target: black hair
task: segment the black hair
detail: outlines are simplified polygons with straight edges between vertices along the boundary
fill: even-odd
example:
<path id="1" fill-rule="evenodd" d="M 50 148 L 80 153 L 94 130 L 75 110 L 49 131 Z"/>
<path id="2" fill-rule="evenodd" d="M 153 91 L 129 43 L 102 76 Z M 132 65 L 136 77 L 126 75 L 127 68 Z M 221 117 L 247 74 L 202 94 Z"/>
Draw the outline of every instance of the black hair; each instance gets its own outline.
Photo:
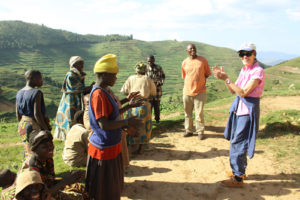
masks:
<path id="1" fill-rule="evenodd" d="M 187 45 L 186 49 L 188 49 L 189 46 L 192 46 L 196 48 L 196 45 L 192 43 L 191 43 Z"/>
<path id="2" fill-rule="evenodd" d="M 154 59 L 156 58 L 152 55 L 148 55 L 148 58 L 156 60 Z"/>
<path id="3" fill-rule="evenodd" d="M 74 118 L 70 125 L 71 127 L 76 124 L 79 123 L 83 122 L 83 118 L 84 112 L 83 110 L 80 110 L 76 112 L 74 116 Z"/>
<path id="4" fill-rule="evenodd" d="M 31 69 L 31 70 L 26 71 L 24 75 L 26 80 L 28 81 L 34 78 L 36 78 L 42 75 L 40 71 L 38 70 Z"/>
<path id="5" fill-rule="evenodd" d="M 33 130 L 29 135 L 29 142 L 28 140 L 31 150 L 33 151 L 41 144 L 48 142 L 53 140 L 53 136 L 52 138 L 51 132 L 43 130 Z M 47 133 L 47 137 L 41 137 L 37 139 L 35 137 L 41 132 L 43 131 Z"/>

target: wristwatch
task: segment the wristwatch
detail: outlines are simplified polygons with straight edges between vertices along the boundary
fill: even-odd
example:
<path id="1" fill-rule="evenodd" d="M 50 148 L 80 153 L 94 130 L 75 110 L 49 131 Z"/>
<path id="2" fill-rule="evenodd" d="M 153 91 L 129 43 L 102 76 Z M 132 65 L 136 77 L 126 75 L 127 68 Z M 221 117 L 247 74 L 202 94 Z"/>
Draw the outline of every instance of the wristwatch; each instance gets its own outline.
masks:
<path id="1" fill-rule="evenodd" d="M 227 84 L 230 84 L 231 82 L 231 80 L 229 78 L 225 80 L 226 85 Z"/>

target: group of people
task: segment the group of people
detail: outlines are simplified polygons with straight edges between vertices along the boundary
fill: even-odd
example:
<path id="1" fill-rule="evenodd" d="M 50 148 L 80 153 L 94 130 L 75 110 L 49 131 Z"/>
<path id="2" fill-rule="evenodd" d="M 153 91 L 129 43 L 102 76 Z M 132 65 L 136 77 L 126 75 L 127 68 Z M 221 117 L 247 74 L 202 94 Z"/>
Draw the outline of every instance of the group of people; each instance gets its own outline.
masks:
<path id="1" fill-rule="evenodd" d="M 62 89 L 63 94 L 56 116 L 54 138 L 65 140 L 63 159 L 69 166 L 86 166 L 85 181 L 85 189 L 90 199 L 120 199 L 124 181 L 124 167 L 129 165 L 128 153 L 141 153 L 151 137 L 152 125 L 152 107 L 154 111 L 156 123 L 160 123 L 160 100 L 165 79 L 165 75 L 161 67 L 155 64 L 155 58 L 151 54 L 147 59 L 148 65 L 142 62 L 138 62 L 135 67 L 135 75 L 130 76 L 121 88 L 121 92 L 127 96 L 121 100 L 110 90 L 115 84 L 119 70 L 116 54 L 106 54 L 95 63 L 94 70 L 97 79 L 87 88 L 84 83 L 85 77 L 83 59 L 77 55 L 70 58 L 70 71 L 66 74 Z M 49 120 L 46 116 L 43 93 L 37 88 L 43 86 L 42 75 L 38 70 L 30 70 L 25 73 L 26 86 L 17 93 L 16 102 L 17 117 L 19 122 L 18 130 L 25 147 L 24 154 L 25 160 L 15 182 L 14 187 L 15 199 L 46 199 L 55 196 L 65 185 L 74 183 L 82 178 L 80 171 L 73 172 L 60 182 L 55 179 L 53 156 L 54 147 Z M 231 94 L 237 95 L 230 109 L 230 113 L 225 132 L 225 138 L 230 140 L 230 163 L 232 171 L 227 173 L 231 179 L 220 181 L 224 186 L 233 187 L 243 187 L 243 181 L 246 177 L 247 151 L 250 158 L 254 156 L 255 142 L 255 136 L 258 130 L 259 106 L 259 98 L 262 94 L 264 87 L 264 72 L 256 59 L 256 48 L 254 44 L 246 43 L 237 51 L 244 65 L 236 82 L 232 82 L 223 67 L 214 66 L 212 70 L 215 77 L 224 81 Z M 185 126 L 184 138 L 193 135 L 193 109 L 195 109 L 196 132 L 200 140 L 204 140 L 204 133 L 205 129 L 203 109 L 206 102 L 206 80 L 211 74 L 208 62 L 203 56 L 198 56 L 195 44 L 189 44 L 186 49 L 188 56 L 182 63 L 182 78 L 184 79 L 183 100 L 185 115 Z M 24 197 L 30 194 L 31 198 Z M 26 176 L 28 180 L 26 184 Z"/>

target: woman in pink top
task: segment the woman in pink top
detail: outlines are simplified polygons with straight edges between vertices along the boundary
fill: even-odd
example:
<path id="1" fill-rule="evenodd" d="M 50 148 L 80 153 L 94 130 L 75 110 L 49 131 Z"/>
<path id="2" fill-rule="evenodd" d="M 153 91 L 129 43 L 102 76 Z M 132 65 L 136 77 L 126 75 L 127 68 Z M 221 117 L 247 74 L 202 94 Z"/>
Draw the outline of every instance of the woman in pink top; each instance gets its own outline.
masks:
<path id="1" fill-rule="evenodd" d="M 232 82 L 222 67 L 215 66 L 213 69 L 214 76 L 219 79 L 225 81 L 225 83 L 230 92 L 237 95 L 231 106 L 229 118 L 225 130 L 224 135 L 226 139 L 230 140 L 230 164 L 233 172 L 227 172 L 227 175 L 231 178 L 220 182 L 225 186 L 230 187 L 243 187 L 243 181 L 246 177 L 245 173 L 247 164 L 247 152 L 250 159 L 254 156 L 255 144 L 255 137 L 258 130 L 259 122 L 259 107 L 260 97 L 263 93 L 265 81 L 265 74 L 263 68 L 259 66 L 259 64 L 256 59 L 256 48 L 254 44 L 250 43 L 247 43 L 242 45 L 238 52 L 244 66 L 241 71 L 237 80 L 235 83 Z"/>

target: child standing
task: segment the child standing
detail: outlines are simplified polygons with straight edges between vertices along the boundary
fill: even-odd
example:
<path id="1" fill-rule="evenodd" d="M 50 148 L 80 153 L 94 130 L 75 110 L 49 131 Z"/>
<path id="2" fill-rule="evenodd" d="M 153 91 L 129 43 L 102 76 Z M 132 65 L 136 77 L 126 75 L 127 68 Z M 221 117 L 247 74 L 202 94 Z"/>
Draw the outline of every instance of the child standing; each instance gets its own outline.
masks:
<path id="1" fill-rule="evenodd" d="M 24 143 L 25 148 L 24 153 L 24 157 L 28 157 L 28 154 L 32 154 L 28 144 L 29 134 L 34 130 L 51 130 L 51 127 L 49 123 L 49 119 L 46 116 L 45 106 L 43 94 L 38 88 L 43 85 L 43 81 L 41 72 L 37 70 L 29 70 L 25 73 L 26 85 L 23 89 L 19 90 L 16 96 L 16 112 L 17 118 L 19 122 L 18 131 Z"/>

